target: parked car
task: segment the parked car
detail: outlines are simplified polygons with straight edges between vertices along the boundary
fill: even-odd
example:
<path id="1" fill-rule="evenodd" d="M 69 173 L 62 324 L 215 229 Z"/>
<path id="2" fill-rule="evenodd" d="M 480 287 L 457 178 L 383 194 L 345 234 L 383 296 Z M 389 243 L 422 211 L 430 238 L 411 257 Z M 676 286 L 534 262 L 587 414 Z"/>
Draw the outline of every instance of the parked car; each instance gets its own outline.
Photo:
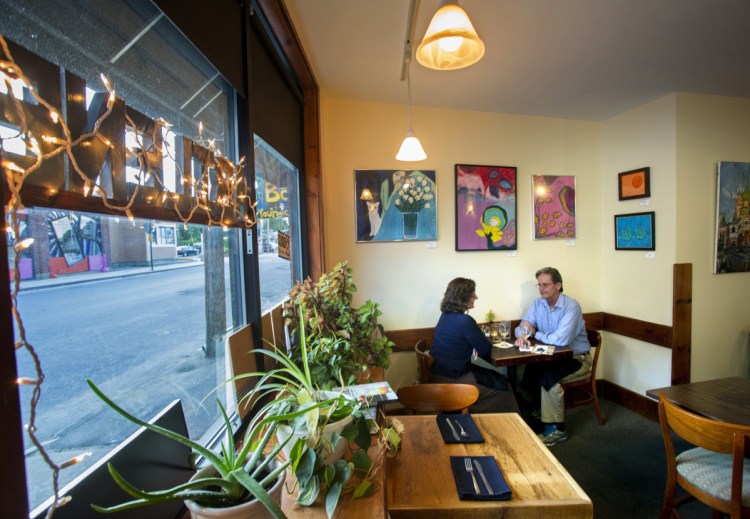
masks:
<path id="1" fill-rule="evenodd" d="M 201 253 L 198 249 L 192 246 L 176 246 L 177 255 L 184 257 L 191 256 L 195 256 Z"/>

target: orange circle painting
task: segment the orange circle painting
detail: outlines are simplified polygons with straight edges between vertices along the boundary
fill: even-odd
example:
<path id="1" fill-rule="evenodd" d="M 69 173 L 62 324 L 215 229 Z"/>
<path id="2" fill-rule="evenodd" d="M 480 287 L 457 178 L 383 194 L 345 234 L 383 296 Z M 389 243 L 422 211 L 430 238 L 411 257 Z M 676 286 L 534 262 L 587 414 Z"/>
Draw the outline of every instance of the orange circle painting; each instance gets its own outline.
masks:
<path id="1" fill-rule="evenodd" d="M 650 196 L 649 181 L 649 172 L 650 168 L 641 168 L 643 169 L 629 171 L 619 174 L 619 199 L 624 200 L 634 198 L 642 198 Z"/>

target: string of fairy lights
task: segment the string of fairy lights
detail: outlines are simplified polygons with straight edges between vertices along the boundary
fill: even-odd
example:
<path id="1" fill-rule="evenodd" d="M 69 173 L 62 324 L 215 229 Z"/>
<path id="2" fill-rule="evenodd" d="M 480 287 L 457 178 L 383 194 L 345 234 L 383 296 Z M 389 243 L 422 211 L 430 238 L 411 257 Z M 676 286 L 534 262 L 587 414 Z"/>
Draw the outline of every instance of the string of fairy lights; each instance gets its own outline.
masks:
<path id="1" fill-rule="evenodd" d="M 72 172 L 82 178 L 84 197 L 97 196 L 108 211 L 122 213 L 135 225 L 132 207 L 138 196 L 140 188 L 150 182 L 157 187 L 161 206 L 171 203 L 178 218 L 186 228 L 199 211 L 206 225 L 220 225 L 226 229 L 240 221 L 248 229 L 256 223 L 256 204 L 249 201 L 243 173 L 244 158 L 236 164 L 224 159 L 212 140 L 204 141 L 202 123 L 199 127 L 197 143 L 206 148 L 210 157 L 215 157 L 216 185 L 220 188 L 216 200 L 210 200 L 211 187 L 208 167 L 203 167 L 199 178 L 185 178 L 169 144 L 168 139 L 160 139 L 160 149 L 145 145 L 132 120 L 126 116 L 127 123 L 133 130 L 137 145 L 127 148 L 126 152 L 137 160 L 138 172 L 135 176 L 138 182 L 125 203 L 116 203 L 108 198 L 104 187 L 81 169 L 72 150 L 96 139 L 112 149 L 113 145 L 99 130 L 104 120 L 112 113 L 116 98 L 115 90 L 102 74 L 101 79 L 108 94 L 106 109 L 96 121 L 90 131 L 75 138 L 59 110 L 40 96 L 29 79 L 15 62 L 5 39 L 0 34 L 0 77 L 8 92 L 18 124 L 17 137 L 24 142 L 27 154 L 36 157 L 30 165 L 22 165 L 12 160 L 4 151 L 0 137 L 0 154 L 2 169 L 10 195 L 4 211 L 10 223 L 4 230 L 11 230 L 15 237 L 13 279 L 11 286 L 11 310 L 18 336 L 14 346 L 16 352 L 25 351 L 32 359 L 35 371 L 34 376 L 18 376 L 18 385 L 33 386 L 30 400 L 28 421 L 24 426 L 30 440 L 52 472 L 54 499 L 46 514 L 50 519 L 56 509 L 70 502 L 70 496 L 59 496 L 59 471 L 78 463 L 91 454 L 86 452 L 60 463 L 54 461 L 39 438 L 36 425 L 37 409 L 45 376 L 40 358 L 34 346 L 28 342 L 23 319 L 18 309 L 17 301 L 21 278 L 19 265 L 23 251 L 32 246 L 33 238 L 21 239 L 20 214 L 24 209 L 22 190 L 24 183 L 38 171 L 44 162 L 61 154 L 66 156 Z M 59 136 L 38 135 L 30 129 L 22 101 L 13 94 L 12 83 L 22 85 L 33 97 L 36 102 L 47 110 L 51 121 L 60 131 Z M 155 159 L 166 157 L 173 161 L 183 182 L 186 195 L 169 190 L 159 175 L 154 174 L 152 165 Z M 160 119 L 155 131 L 171 131 L 171 125 Z M 190 200 L 189 211 L 179 209 L 184 197 Z M 157 202 L 155 195 L 146 194 L 146 203 Z M 42 152 L 40 141 L 46 143 L 47 152 Z M 218 166 L 219 159 L 227 168 Z"/>

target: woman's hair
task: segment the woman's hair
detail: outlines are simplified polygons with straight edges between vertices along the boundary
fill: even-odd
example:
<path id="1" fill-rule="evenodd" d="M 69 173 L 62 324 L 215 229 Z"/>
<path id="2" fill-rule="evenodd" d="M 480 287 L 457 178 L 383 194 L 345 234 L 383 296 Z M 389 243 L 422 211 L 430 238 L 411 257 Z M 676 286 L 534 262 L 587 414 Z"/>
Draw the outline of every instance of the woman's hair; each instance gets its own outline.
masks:
<path id="1" fill-rule="evenodd" d="M 476 285 L 473 280 L 459 277 L 450 281 L 440 305 L 441 312 L 452 313 L 464 313 L 467 309 L 468 304 L 475 291 Z"/>

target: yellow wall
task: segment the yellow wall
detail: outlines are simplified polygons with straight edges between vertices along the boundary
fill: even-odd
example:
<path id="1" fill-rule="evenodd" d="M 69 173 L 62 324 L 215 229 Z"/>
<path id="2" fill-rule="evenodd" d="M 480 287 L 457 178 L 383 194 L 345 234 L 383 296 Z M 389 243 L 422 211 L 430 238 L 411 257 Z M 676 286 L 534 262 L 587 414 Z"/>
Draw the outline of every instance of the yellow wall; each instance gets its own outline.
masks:
<path id="1" fill-rule="evenodd" d="M 732 375 L 750 376 L 750 345 L 748 341 L 750 322 L 747 299 L 750 292 L 750 273 L 713 274 L 713 261 L 715 244 L 717 169 L 719 161 L 750 162 L 750 100 L 725 97 L 678 94 L 677 99 L 677 180 L 677 261 L 693 263 L 693 277 L 692 380 L 703 380 Z"/>
<path id="2" fill-rule="evenodd" d="M 565 291 L 580 301 L 585 311 L 601 310 L 600 272 L 601 250 L 599 152 L 598 124 L 588 122 L 413 107 L 414 127 L 428 155 L 427 160 L 406 168 L 436 170 L 438 214 L 438 248 L 428 249 L 424 242 L 355 243 L 354 169 L 404 169 L 406 164 L 395 160 L 395 155 L 408 126 L 406 106 L 325 99 L 321 103 L 321 128 L 326 260 L 327 268 L 347 258 L 354 270 L 354 279 L 359 291 L 357 305 L 367 297 L 379 303 L 383 312 L 381 321 L 387 330 L 434 326 L 439 316 L 439 303 L 448 282 L 458 275 L 476 280 L 479 299 L 470 313 L 479 321 L 490 307 L 501 318 L 519 318 L 536 294 L 534 272 L 541 267 L 551 265 L 559 268 L 565 281 Z M 454 167 L 455 163 L 513 166 L 518 167 L 518 249 L 515 257 L 506 252 L 455 252 Z M 531 174 L 576 175 L 578 237 L 570 247 L 565 240 L 535 241 L 531 240 Z M 395 358 L 397 372 L 399 362 L 405 362 L 410 370 L 414 354 L 407 359 Z M 398 385 L 402 378 L 389 372 L 389 381 Z M 410 374 L 404 374 L 403 383 L 411 383 Z"/>
<path id="3" fill-rule="evenodd" d="M 475 279 L 479 298 L 471 314 L 479 321 L 491 307 L 500 318 L 518 318 L 537 294 L 533 273 L 547 264 L 561 269 L 567 293 L 580 301 L 584 311 L 605 311 L 671 326 L 672 268 L 676 262 L 694 262 L 693 380 L 748 372 L 748 317 L 739 296 L 748 289 L 750 274 L 710 275 L 715 205 L 715 171 L 718 160 L 750 161 L 750 101 L 672 94 L 601 123 L 428 108 L 413 106 L 413 126 L 429 158 L 411 165 L 394 159 L 409 123 L 406 106 L 335 99 L 321 99 L 321 129 L 326 267 L 348 258 L 359 290 L 355 305 L 368 298 L 380 303 L 386 330 L 434 326 L 439 316 L 439 303 L 448 280 L 459 275 Z M 354 169 L 427 169 L 437 171 L 438 239 L 434 249 L 423 242 L 355 243 Z M 518 249 L 515 257 L 503 252 L 455 252 L 454 164 L 459 163 L 518 167 Z M 671 350 L 607 333 L 598 375 L 643 395 L 648 388 L 670 384 Z M 565 240 L 541 241 L 531 240 L 531 178 L 532 174 L 575 175 L 578 236 L 571 245 Z M 656 211 L 656 250 L 652 259 L 643 252 L 614 250 L 613 215 L 643 211 Z M 645 166 L 651 167 L 651 199 L 618 202 L 617 173 Z M 414 354 L 398 354 L 387 378 L 395 386 L 414 382 Z M 700 315 L 727 316 L 732 321 L 717 347 Z"/>
<path id="4" fill-rule="evenodd" d="M 601 174 L 602 180 L 602 234 L 601 269 L 602 311 L 667 325 L 672 325 L 672 272 L 675 261 L 675 190 L 676 183 L 675 97 L 671 95 L 647 104 L 613 118 L 601 124 L 602 146 Z M 607 380 L 642 394 L 650 388 L 670 385 L 671 363 L 671 350 L 612 334 L 605 334 L 601 375 Z M 643 212 L 655 211 L 655 250 L 651 259 L 644 251 L 615 251 L 614 234 L 614 215 Z M 650 198 L 618 201 L 618 173 L 650 166 Z"/>

